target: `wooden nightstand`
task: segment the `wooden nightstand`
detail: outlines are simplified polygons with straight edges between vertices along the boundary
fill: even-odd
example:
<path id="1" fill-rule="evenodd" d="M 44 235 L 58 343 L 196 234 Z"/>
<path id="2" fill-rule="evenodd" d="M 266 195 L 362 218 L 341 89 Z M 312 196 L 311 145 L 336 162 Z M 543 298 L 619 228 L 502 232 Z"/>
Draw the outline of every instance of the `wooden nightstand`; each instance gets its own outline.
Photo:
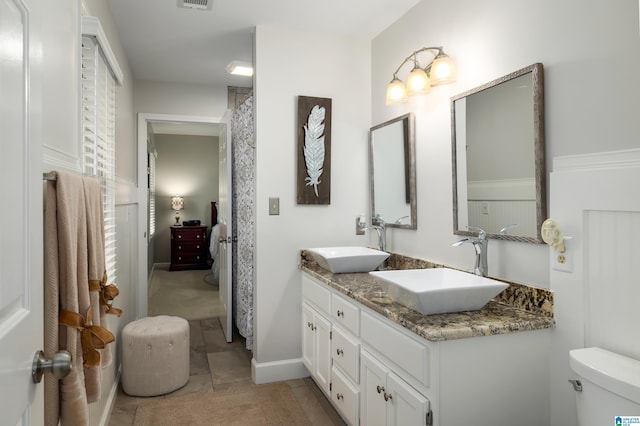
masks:
<path id="1" fill-rule="evenodd" d="M 207 235 L 207 227 L 203 226 L 171 226 L 171 260 L 170 271 L 192 269 L 208 269 L 207 258 L 208 247 L 206 243 Z"/>

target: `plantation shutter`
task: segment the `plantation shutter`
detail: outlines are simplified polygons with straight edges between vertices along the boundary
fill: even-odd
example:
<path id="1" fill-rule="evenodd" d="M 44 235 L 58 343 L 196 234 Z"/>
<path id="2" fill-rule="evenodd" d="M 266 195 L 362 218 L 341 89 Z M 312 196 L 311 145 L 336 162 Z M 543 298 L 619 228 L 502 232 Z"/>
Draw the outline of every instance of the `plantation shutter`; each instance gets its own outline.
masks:
<path id="1" fill-rule="evenodd" d="M 82 41 L 82 131 L 83 171 L 84 175 L 98 178 L 102 185 L 104 201 L 105 246 L 106 266 L 109 282 L 116 282 L 116 244 L 115 209 L 115 159 L 114 155 L 115 139 L 115 112 L 116 100 L 115 91 L 116 81 L 113 76 L 109 65 L 105 60 L 96 38 L 89 36 L 83 36 Z"/>
<path id="2" fill-rule="evenodd" d="M 155 233 L 156 221 L 156 205 L 155 190 L 156 192 L 155 183 L 155 166 L 157 154 L 154 149 L 154 152 L 148 152 L 148 189 L 149 211 L 149 239 L 151 239 Z"/>

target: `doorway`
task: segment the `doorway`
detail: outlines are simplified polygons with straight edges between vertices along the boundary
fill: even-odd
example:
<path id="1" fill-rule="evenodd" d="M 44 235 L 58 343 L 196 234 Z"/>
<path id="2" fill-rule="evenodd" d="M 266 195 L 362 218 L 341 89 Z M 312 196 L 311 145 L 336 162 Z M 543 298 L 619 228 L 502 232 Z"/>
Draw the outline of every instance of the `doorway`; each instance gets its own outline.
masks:
<path id="1" fill-rule="evenodd" d="M 148 171 L 147 156 L 149 149 L 149 139 L 153 132 L 174 132 L 178 134 L 193 134 L 217 132 L 217 126 L 221 123 L 222 117 L 204 117 L 163 114 L 138 113 L 138 133 L 137 137 L 138 149 L 138 197 L 141 206 L 149 206 Z M 140 235 L 138 241 L 138 263 L 141 267 L 138 272 L 137 307 L 138 317 L 148 316 L 148 297 L 150 270 L 148 266 L 152 257 L 150 256 L 153 240 L 149 234 L 150 224 L 148 210 L 141 208 L 138 212 L 138 228 L 144 230 Z"/>

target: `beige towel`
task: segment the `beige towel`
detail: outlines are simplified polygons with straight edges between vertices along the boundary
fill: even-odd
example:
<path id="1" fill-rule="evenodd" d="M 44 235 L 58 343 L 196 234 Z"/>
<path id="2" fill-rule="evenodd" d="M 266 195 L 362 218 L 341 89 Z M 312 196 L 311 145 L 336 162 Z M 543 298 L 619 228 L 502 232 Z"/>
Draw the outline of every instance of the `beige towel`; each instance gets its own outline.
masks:
<path id="1" fill-rule="evenodd" d="M 58 382 L 59 390 L 50 377 L 45 376 L 45 425 L 56 426 L 59 418 L 63 426 L 70 425 L 76 426 L 89 425 L 88 403 L 100 399 L 101 359 L 100 351 L 114 339 L 113 335 L 100 325 L 102 312 L 99 290 L 90 296 L 89 279 L 104 277 L 104 238 L 101 188 L 97 181 L 58 171 L 56 183 L 46 183 L 45 206 L 45 347 L 50 357 L 58 348 L 68 350 L 73 356 L 73 368 L 69 375 Z M 51 324 L 64 324 L 57 328 Z"/>
<path id="2" fill-rule="evenodd" d="M 88 284 L 86 240 L 87 242 L 84 192 L 82 178 L 68 173 L 58 172 L 55 186 L 49 186 L 48 190 L 55 193 L 55 204 L 46 206 L 47 216 L 56 215 L 57 253 L 45 253 L 47 257 L 53 255 L 58 258 L 57 268 L 60 309 L 78 313 L 85 317 L 90 306 Z M 75 328 L 59 326 L 59 348 L 68 350 L 73 358 L 73 368 L 69 374 L 60 381 L 60 418 L 62 425 L 88 425 L 88 406 L 84 383 L 84 373 L 81 340 L 81 332 Z M 54 274 L 52 270 L 47 272 L 47 278 Z M 58 312 L 54 321 L 58 324 Z M 52 230 L 47 230 L 46 234 L 52 234 Z M 49 304 L 49 300 L 45 300 L 45 305 Z"/>
<path id="3" fill-rule="evenodd" d="M 100 282 L 105 274 L 104 224 L 102 191 L 99 181 L 89 178 L 83 178 L 87 225 L 88 278 L 90 282 Z M 101 365 L 85 367 L 85 385 L 88 402 L 94 402 L 100 399 L 101 387 Z M 93 324 L 106 327 L 106 320 L 100 305 L 100 283 L 95 288 L 90 285 L 89 292 L 93 315 Z M 111 362 L 111 356 L 109 346 L 101 350 L 101 364 L 108 366 Z"/>

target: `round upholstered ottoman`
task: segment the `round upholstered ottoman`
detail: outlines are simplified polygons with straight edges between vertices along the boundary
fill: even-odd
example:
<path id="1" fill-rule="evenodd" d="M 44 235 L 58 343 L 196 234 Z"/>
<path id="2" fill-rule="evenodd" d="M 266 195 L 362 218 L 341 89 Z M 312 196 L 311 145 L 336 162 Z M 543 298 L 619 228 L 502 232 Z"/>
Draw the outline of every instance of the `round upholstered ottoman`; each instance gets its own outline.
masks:
<path id="1" fill-rule="evenodd" d="M 162 315 L 151 317 L 147 317 L 131 322 L 125 326 L 122 333 L 123 343 L 122 366 L 122 384 L 124 392 L 133 396 L 152 396 L 165 394 L 173 391 L 185 385 L 189 378 L 189 326 L 187 320 L 179 317 Z"/>

